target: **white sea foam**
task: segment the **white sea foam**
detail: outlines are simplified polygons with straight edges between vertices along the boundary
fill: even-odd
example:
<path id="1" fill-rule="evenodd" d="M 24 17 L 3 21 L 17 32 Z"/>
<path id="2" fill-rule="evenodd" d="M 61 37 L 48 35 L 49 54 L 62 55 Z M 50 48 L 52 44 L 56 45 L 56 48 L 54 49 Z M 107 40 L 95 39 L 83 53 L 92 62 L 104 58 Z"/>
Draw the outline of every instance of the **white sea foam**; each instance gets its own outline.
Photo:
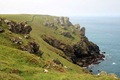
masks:
<path id="1" fill-rule="evenodd" d="M 117 63 L 114 62 L 111 64 L 115 65 Z"/>

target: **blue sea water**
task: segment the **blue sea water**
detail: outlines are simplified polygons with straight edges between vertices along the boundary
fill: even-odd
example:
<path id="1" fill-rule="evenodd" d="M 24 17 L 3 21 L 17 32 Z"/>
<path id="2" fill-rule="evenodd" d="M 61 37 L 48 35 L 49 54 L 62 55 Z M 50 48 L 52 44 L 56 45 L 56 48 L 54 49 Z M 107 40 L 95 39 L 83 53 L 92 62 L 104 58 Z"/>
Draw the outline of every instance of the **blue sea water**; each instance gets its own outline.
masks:
<path id="1" fill-rule="evenodd" d="M 105 56 L 106 56 L 105 60 L 103 61 L 99 64 L 94 65 L 90 67 L 93 71 L 93 73 L 97 74 L 98 72 L 98 70 L 103 71 L 105 71 L 109 73 L 114 73 L 118 75 L 120 78 L 120 17 L 70 17 L 71 22 L 75 24 L 77 24 L 77 23 L 81 25 L 82 28 L 84 26 L 86 29 L 86 35 L 90 41 L 94 42 L 95 43 L 99 46 L 101 51 L 106 52 Z"/>

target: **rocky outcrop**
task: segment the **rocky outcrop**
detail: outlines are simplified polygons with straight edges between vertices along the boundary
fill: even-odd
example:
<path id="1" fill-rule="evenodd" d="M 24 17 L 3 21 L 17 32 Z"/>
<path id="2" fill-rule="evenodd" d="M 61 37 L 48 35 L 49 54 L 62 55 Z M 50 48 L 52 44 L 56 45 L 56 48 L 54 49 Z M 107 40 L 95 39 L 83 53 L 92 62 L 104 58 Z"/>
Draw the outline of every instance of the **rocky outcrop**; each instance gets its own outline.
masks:
<path id="1" fill-rule="evenodd" d="M 76 29 L 80 29 L 80 25 L 79 24 L 75 24 L 74 26 Z"/>
<path id="2" fill-rule="evenodd" d="M 52 61 L 58 65 L 63 66 L 63 65 L 58 58 L 57 58 Z"/>
<path id="3" fill-rule="evenodd" d="M 58 28 L 56 27 L 58 26 L 54 25 L 54 23 L 53 23 L 48 20 L 46 20 L 43 24 L 44 26 L 49 27 L 56 29 Z"/>
<path id="4" fill-rule="evenodd" d="M 103 59 L 105 56 L 102 54 L 100 54 L 100 51 L 98 46 L 92 42 L 88 41 L 87 37 L 83 36 L 85 37 L 81 37 L 81 41 L 76 44 L 73 46 L 74 50 L 75 57 L 73 58 L 73 62 L 81 66 L 84 66 L 85 67 L 89 65 L 95 63 L 93 64 L 100 63 L 98 61 Z"/>
<path id="5" fill-rule="evenodd" d="M 74 52 L 77 57 L 84 57 L 84 55 L 88 56 L 87 55 L 95 54 L 99 54 L 99 50 L 100 51 L 98 46 L 95 44 L 89 41 L 88 41 L 87 37 L 83 36 L 85 37 L 81 37 L 81 41 L 74 45 L 74 48 L 75 52 Z"/>
<path id="6" fill-rule="evenodd" d="M 27 25 L 28 24 L 24 22 L 18 23 L 16 23 L 16 22 L 5 19 L 3 20 L 5 24 L 9 26 L 9 30 L 14 33 L 25 34 L 29 34 L 32 29 L 31 26 Z"/>
<path id="7" fill-rule="evenodd" d="M 9 29 L 10 31 L 16 33 L 25 34 L 29 34 L 32 29 L 31 26 L 28 25 L 23 23 L 17 23 L 19 24 L 15 23 L 10 23 L 9 25 L 8 23 Z"/>
<path id="8" fill-rule="evenodd" d="M 85 36 L 85 27 L 82 27 L 80 30 L 80 34 L 81 36 Z"/>
<path id="9" fill-rule="evenodd" d="M 69 33 L 71 32 L 62 32 L 61 35 L 62 35 L 69 38 L 73 38 L 71 34 Z"/>
<path id="10" fill-rule="evenodd" d="M 55 17 L 54 20 L 56 23 L 62 26 L 68 26 L 66 27 L 71 26 L 72 26 L 72 23 L 70 22 L 68 17 Z"/>
<path id="11" fill-rule="evenodd" d="M 58 49 L 62 50 L 68 58 L 69 61 L 71 61 L 76 64 L 80 66 L 85 66 L 83 67 L 89 66 L 89 65 L 94 63 L 95 64 L 100 63 L 97 61 L 102 60 L 103 60 L 104 56 L 105 55 L 101 54 L 100 53 L 99 47 L 95 44 L 91 42 L 86 38 L 88 37 L 82 36 L 81 37 L 81 41 L 72 46 L 66 44 L 59 41 L 59 40 L 49 37 L 45 36 L 43 37 L 42 37 L 44 41 L 45 41 L 49 44 Z"/>
<path id="12" fill-rule="evenodd" d="M 36 42 L 32 41 L 27 44 L 29 45 L 24 46 L 20 46 L 20 49 L 24 51 L 27 51 L 31 53 L 38 53 L 39 51 L 39 47 L 40 47 Z"/>
<path id="13" fill-rule="evenodd" d="M 66 57 L 67 56 L 69 59 L 68 59 L 69 61 L 72 57 L 73 55 L 74 57 L 74 52 L 73 47 L 64 43 L 63 43 L 60 41 L 52 37 L 52 38 L 45 35 L 42 36 L 42 37 L 44 41 L 45 41 L 49 44 L 58 49 L 62 50 L 65 54 L 66 56 L 62 56 L 62 57 Z"/>
<path id="14" fill-rule="evenodd" d="M 23 43 L 22 38 L 20 37 L 11 37 L 10 40 L 14 43 L 18 45 L 22 45 Z"/>
<path id="15" fill-rule="evenodd" d="M 30 41 L 27 45 L 23 45 L 19 46 L 19 50 L 20 49 L 24 51 L 28 51 L 30 53 L 36 54 L 41 57 L 42 57 L 43 53 L 41 50 L 38 49 L 40 48 L 39 44 L 34 41 Z"/>

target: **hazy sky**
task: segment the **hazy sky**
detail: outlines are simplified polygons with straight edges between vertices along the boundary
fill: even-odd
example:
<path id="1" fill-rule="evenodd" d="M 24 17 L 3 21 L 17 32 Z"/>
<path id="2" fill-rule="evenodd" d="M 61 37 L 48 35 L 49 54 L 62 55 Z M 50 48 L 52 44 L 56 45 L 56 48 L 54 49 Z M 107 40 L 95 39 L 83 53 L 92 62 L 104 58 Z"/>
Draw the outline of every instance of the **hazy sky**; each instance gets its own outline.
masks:
<path id="1" fill-rule="evenodd" d="M 21 13 L 42 14 L 56 15 L 63 16 L 84 16 L 82 15 L 89 16 L 93 15 L 95 16 L 99 15 L 106 16 L 116 15 L 120 15 L 120 0 L 0 0 L 0 12 L 1 14 L 8 13 L 15 13 L 13 14 L 17 13 L 21 14 Z"/>

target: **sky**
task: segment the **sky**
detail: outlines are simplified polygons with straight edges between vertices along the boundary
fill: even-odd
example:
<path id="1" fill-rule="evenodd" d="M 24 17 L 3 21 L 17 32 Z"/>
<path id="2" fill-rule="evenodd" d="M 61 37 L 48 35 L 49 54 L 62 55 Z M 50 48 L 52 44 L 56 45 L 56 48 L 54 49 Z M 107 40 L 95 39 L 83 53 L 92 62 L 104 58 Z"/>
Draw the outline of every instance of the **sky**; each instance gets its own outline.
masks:
<path id="1" fill-rule="evenodd" d="M 120 16 L 120 0 L 0 0 L 0 14 L 44 14 L 48 15 L 65 16 Z"/>

